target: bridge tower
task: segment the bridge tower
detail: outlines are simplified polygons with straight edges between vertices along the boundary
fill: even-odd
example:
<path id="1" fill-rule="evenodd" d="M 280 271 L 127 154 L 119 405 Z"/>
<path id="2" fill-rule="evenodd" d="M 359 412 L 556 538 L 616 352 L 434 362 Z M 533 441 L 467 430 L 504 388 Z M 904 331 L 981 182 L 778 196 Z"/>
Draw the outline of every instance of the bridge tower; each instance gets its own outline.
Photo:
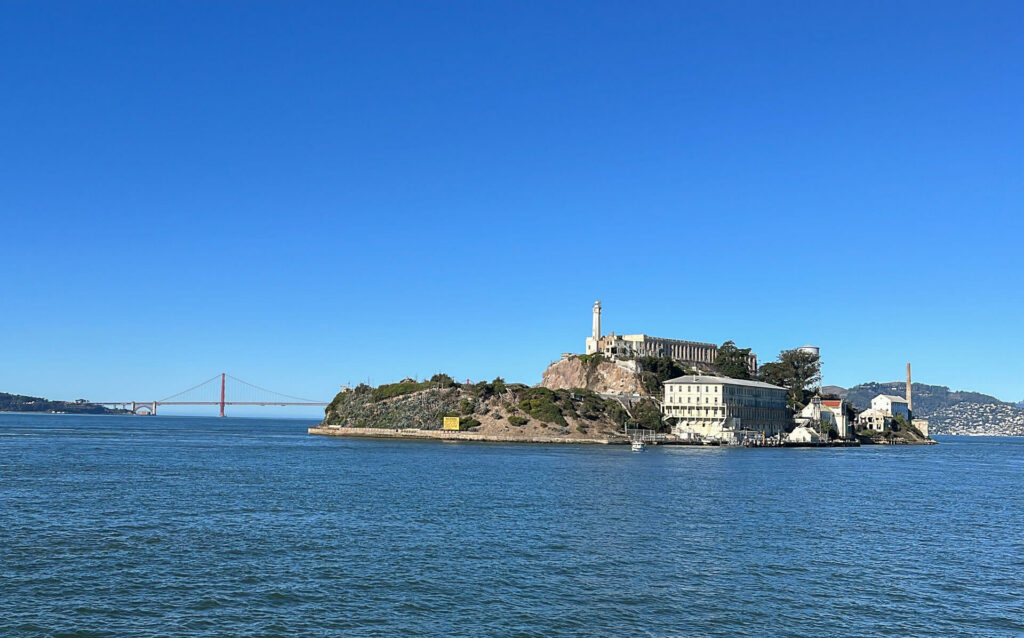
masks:
<path id="1" fill-rule="evenodd" d="M 225 414 L 225 377 L 226 373 L 222 373 L 221 376 L 220 399 L 219 406 L 219 416 L 224 418 Z"/>

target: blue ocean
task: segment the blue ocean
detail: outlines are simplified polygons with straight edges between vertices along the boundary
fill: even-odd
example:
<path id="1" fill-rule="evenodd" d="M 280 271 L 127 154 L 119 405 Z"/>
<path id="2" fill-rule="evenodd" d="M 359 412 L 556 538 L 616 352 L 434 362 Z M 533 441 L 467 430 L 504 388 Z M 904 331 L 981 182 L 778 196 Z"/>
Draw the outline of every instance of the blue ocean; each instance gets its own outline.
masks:
<path id="1" fill-rule="evenodd" d="M 655 447 L 638 454 L 623 446 L 522 445 L 341 439 L 307 435 L 308 420 L 0 414 L 0 636 L 1017 636 L 1024 633 L 1024 439 L 938 437 L 940 446 L 816 450 Z"/>

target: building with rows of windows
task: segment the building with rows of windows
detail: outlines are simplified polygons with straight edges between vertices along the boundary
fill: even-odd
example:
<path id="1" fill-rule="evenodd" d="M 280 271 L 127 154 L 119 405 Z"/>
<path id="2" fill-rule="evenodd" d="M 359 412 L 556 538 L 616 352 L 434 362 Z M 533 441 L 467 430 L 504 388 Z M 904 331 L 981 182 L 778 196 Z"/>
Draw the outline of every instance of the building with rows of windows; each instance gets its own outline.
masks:
<path id="1" fill-rule="evenodd" d="M 592 312 L 592 335 L 586 338 L 585 349 L 586 354 L 601 354 L 613 358 L 624 358 L 640 356 L 669 357 L 681 363 L 713 365 L 717 359 L 718 348 L 716 344 L 655 337 L 644 334 L 635 334 L 617 335 L 613 332 L 603 336 L 601 329 L 601 319 L 602 309 L 600 301 L 595 301 Z M 758 366 L 756 354 L 750 353 L 747 357 L 747 364 L 752 375 L 757 372 Z"/>
<path id="2" fill-rule="evenodd" d="M 672 432 L 684 439 L 697 439 L 739 444 L 745 439 L 771 437 L 786 431 L 791 419 L 787 407 L 787 389 L 763 382 L 702 375 L 678 377 L 664 382 L 663 416 L 677 419 Z"/>

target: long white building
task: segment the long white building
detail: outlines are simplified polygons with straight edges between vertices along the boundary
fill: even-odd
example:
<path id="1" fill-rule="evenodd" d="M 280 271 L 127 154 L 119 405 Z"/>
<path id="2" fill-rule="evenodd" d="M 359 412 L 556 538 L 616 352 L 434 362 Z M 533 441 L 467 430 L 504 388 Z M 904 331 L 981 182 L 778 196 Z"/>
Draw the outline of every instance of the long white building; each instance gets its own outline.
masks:
<path id="1" fill-rule="evenodd" d="M 677 419 L 672 433 L 687 439 L 717 440 L 730 443 L 739 443 L 745 438 L 771 437 L 785 431 L 790 421 L 787 409 L 787 389 L 763 382 L 722 377 L 689 375 L 669 380 L 664 383 L 663 415 Z"/>
<path id="2" fill-rule="evenodd" d="M 659 357 L 666 356 L 680 362 L 713 365 L 717 357 L 718 348 L 717 344 L 655 337 L 644 334 L 617 335 L 613 332 L 603 336 L 601 332 L 601 301 L 596 301 L 593 307 L 592 335 L 586 339 L 586 354 L 601 354 L 611 357 L 650 356 Z M 751 373 L 756 373 L 758 365 L 756 354 L 750 353 L 746 359 Z"/>

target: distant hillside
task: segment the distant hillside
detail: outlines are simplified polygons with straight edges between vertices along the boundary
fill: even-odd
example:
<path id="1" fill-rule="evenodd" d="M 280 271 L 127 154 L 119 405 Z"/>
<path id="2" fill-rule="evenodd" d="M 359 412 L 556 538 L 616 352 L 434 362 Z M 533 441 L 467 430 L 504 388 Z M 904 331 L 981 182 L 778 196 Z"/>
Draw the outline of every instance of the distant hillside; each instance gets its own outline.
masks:
<path id="1" fill-rule="evenodd" d="M 912 393 L 914 416 L 929 419 L 931 434 L 975 434 L 1019 436 L 1024 434 L 1024 410 L 1020 405 L 1004 402 L 992 396 L 977 392 L 961 391 L 952 391 L 946 386 L 912 383 Z M 822 388 L 823 393 L 835 394 L 845 398 L 859 410 L 869 408 L 871 399 L 880 394 L 905 396 L 905 381 L 883 383 L 871 382 L 844 389 L 838 386 L 826 386 Z"/>
<path id="2" fill-rule="evenodd" d="M 43 398 L 5 393 L 0 393 L 0 412 L 53 412 L 87 414 L 123 414 L 128 412 L 124 410 L 113 410 L 82 400 L 72 402 L 64 401 L 52 401 Z"/>
<path id="3" fill-rule="evenodd" d="M 916 416 L 925 418 L 942 409 L 964 402 L 979 404 L 1003 404 L 1006 403 L 992 396 L 976 392 L 952 391 L 947 387 L 917 383 L 912 383 L 913 408 Z M 869 408 L 871 399 L 880 394 L 905 396 L 905 381 L 883 383 L 871 382 L 858 385 L 846 390 L 845 398 L 859 409 Z"/>

